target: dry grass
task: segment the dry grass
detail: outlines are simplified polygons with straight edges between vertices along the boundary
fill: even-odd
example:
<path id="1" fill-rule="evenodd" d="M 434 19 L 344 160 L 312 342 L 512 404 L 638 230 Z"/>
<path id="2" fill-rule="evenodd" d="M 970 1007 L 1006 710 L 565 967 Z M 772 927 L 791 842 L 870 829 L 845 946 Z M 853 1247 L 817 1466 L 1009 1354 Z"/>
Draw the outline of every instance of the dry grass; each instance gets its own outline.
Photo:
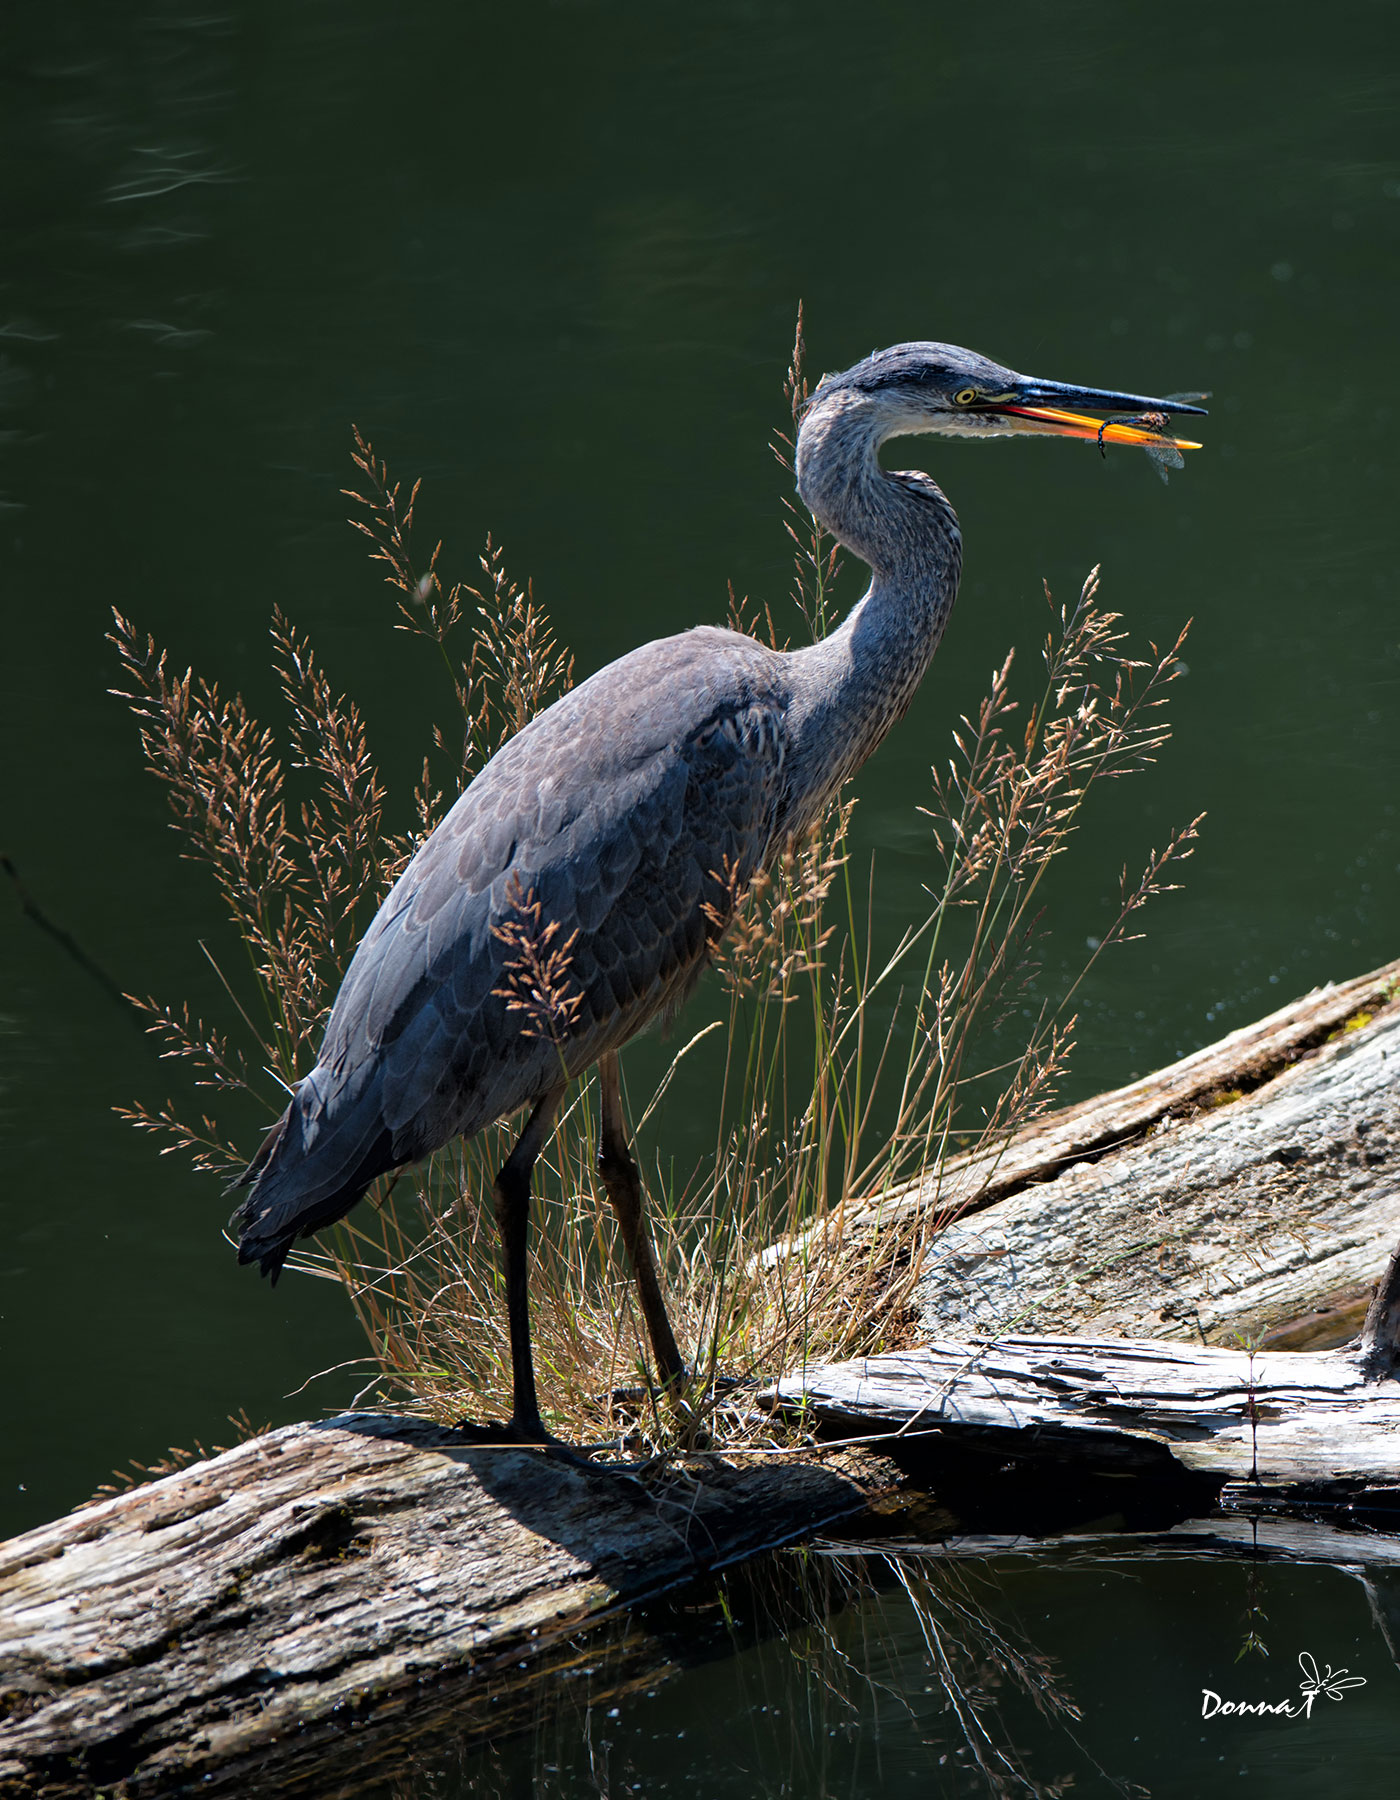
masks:
<path id="1" fill-rule="evenodd" d="M 768 1430 L 743 1396 L 804 1359 L 874 1352 L 895 1342 L 906 1323 L 924 1242 L 946 1220 L 938 1173 L 954 1150 L 996 1151 L 1050 1102 L 1074 1038 L 1073 993 L 1031 1004 L 1041 886 L 1096 784 L 1149 763 L 1168 737 L 1163 707 L 1181 646 L 1130 657 L 1118 617 L 1100 608 L 1094 574 L 1073 606 L 1051 610 L 1038 695 L 1028 707 L 1013 698 L 1009 655 L 979 708 L 961 720 L 924 811 L 930 835 L 931 909 L 888 954 L 876 954 L 868 879 L 853 879 L 846 800 L 810 836 L 711 920 L 721 1009 L 679 1047 L 656 1092 L 634 1111 L 641 1162 L 656 1164 L 651 1125 L 699 1040 L 720 1031 L 726 1050 L 711 1155 L 682 1183 L 650 1178 L 650 1209 L 678 1336 L 693 1364 L 692 1396 L 728 1439 Z M 302 633 L 275 613 L 272 650 L 291 720 L 283 742 L 213 684 L 173 674 L 167 656 L 119 617 L 113 635 L 150 765 L 166 786 L 185 852 L 209 864 L 251 965 L 253 1000 L 231 1002 L 238 1028 L 210 1027 L 183 1008 L 143 1000 L 153 1032 L 214 1092 L 249 1091 L 280 1112 L 285 1088 L 309 1067 L 341 971 L 384 892 L 458 787 L 531 715 L 571 685 L 572 667 L 531 588 L 513 585 L 488 539 L 479 587 L 442 582 L 438 546 L 420 571 L 411 550 L 414 503 L 356 433 L 357 519 L 396 599 L 396 626 L 428 644 L 446 672 L 453 724 L 433 731 L 407 833 L 393 833 L 359 709 L 335 692 Z M 490 1185 L 516 1129 L 506 1121 L 375 1187 L 368 1203 L 289 1265 L 344 1283 L 371 1343 L 369 1395 L 444 1419 L 502 1412 L 510 1369 Z M 552 1428 L 579 1438 L 667 1443 L 673 1429 L 648 1389 L 645 1340 L 595 1164 L 600 1123 L 593 1081 L 576 1088 L 539 1166 L 531 1285 L 537 1363 Z M 518 950 L 509 987 L 523 1029 L 554 1036 L 568 1020 L 568 949 L 524 892 L 505 931 Z M 838 559 L 833 544 L 788 502 L 796 601 L 809 633 L 826 629 Z M 197 1166 L 230 1175 L 253 1146 L 230 1144 L 218 1120 L 172 1104 L 127 1115 L 193 1153 Z M 1093 957 L 1124 936 L 1192 843 L 1192 823 L 1123 882 L 1119 913 Z M 841 1229 L 849 1202 L 890 1196 L 921 1180 L 929 1202 L 854 1250 Z M 998 1024 L 1028 1010 L 1023 1049 L 998 1067 L 978 1060 Z M 794 430 L 806 397 L 800 323 L 786 389 Z M 731 614 L 754 625 L 753 610 L 731 597 Z M 777 641 L 766 609 L 759 634 Z M 789 463 L 793 436 L 774 446 Z"/>

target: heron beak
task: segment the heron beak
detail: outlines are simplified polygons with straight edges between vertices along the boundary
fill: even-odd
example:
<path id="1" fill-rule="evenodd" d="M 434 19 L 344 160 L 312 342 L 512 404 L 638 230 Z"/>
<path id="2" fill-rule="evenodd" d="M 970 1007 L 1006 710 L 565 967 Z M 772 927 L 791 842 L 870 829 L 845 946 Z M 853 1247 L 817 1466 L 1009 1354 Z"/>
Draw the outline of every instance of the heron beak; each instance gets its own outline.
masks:
<path id="1" fill-rule="evenodd" d="M 1166 417 L 1179 413 L 1205 415 L 1205 409 L 1179 400 L 1163 399 L 1082 388 L 1051 382 L 1027 381 L 1004 400 L 990 402 L 989 410 L 1027 422 L 1018 428 L 1026 431 L 1086 439 L 1103 444 L 1169 447 L 1182 450 L 1202 448 L 1198 442 L 1169 436 L 1164 429 Z M 1088 416 L 1081 408 L 1108 415 L 1134 414 L 1137 418 L 1108 418 Z M 1151 421 L 1146 415 L 1159 415 Z"/>

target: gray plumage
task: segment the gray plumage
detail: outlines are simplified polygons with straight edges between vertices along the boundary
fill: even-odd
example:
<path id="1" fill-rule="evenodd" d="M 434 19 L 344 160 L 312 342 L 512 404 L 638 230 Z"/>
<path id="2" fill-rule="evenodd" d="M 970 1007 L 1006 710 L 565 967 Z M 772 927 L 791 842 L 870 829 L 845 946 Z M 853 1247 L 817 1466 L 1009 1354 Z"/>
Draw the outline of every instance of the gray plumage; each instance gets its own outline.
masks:
<path id="1" fill-rule="evenodd" d="M 296 1236 L 342 1215 L 378 1173 L 411 1161 L 540 1097 L 558 1077 L 560 1051 L 548 1037 L 528 1033 L 502 991 L 512 950 L 499 934 L 527 895 L 570 939 L 568 979 L 583 1003 L 561 1046 L 570 1075 L 581 1073 L 664 1009 L 678 1005 L 704 964 L 708 905 L 723 908 L 725 869 L 751 878 L 775 837 L 782 797 L 782 718 L 787 697 L 769 651 L 736 633 L 704 628 L 646 646 L 597 673 L 523 728 L 478 774 L 396 883 L 350 963 L 316 1066 L 299 1086 L 243 1211 L 242 1258 L 277 1268 Z"/>
<path id="2" fill-rule="evenodd" d="M 906 709 L 935 651 L 958 586 L 962 539 L 950 504 L 926 474 L 883 470 L 876 453 L 889 436 L 934 432 L 965 435 L 1054 430 L 1033 416 L 1041 401 L 1170 410 L 1167 403 L 1034 382 L 957 347 L 919 342 L 880 352 L 820 385 L 801 422 L 796 459 L 799 493 L 817 518 L 872 569 L 871 588 L 838 629 L 814 646 L 779 653 L 739 633 L 706 626 L 649 644 L 603 669 L 526 725 L 478 774 L 397 881 L 356 952 L 332 1011 L 319 1058 L 242 1180 L 252 1188 L 239 1214 L 241 1259 L 276 1274 L 294 1241 L 343 1215 L 378 1176 L 529 1104 L 541 1108 L 561 1091 L 560 1052 L 570 1078 L 612 1054 L 655 1016 L 679 1006 L 703 969 L 730 883 L 744 884 L 815 818 Z M 581 1001 L 559 1047 L 526 1029 L 501 992 L 512 951 L 499 934 L 527 895 L 569 940 L 569 978 Z M 515 1425 L 533 1430 L 533 1389 L 522 1404 L 518 1364 Z M 1032 411 L 1000 412 L 1013 398 Z"/>

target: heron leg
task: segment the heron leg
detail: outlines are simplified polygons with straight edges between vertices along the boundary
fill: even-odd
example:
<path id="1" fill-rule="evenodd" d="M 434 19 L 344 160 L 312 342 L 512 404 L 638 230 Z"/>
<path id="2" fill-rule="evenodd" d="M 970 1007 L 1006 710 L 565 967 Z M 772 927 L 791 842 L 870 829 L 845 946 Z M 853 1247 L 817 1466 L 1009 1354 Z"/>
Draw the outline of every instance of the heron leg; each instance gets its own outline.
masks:
<path id="1" fill-rule="evenodd" d="M 503 1257 L 512 1371 L 513 1406 L 506 1432 L 522 1441 L 552 1444 L 556 1442 L 544 1427 L 539 1410 L 534 1377 L 529 1318 L 527 1250 L 532 1171 L 565 1090 L 562 1085 L 540 1098 L 493 1185 Z"/>
<path id="2" fill-rule="evenodd" d="M 669 1321 L 644 1216 L 640 1174 L 629 1148 L 621 1093 L 618 1057 L 615 1052 L 604 1055 L 598 1063 L 602 1101 L 602 1123 L 598 1167 L 602 1182 L 619 1221 L 624 1246 L 633 1269 L 639 1301 L 663 1386 L 678 1385 L 687 1373 Z"/>

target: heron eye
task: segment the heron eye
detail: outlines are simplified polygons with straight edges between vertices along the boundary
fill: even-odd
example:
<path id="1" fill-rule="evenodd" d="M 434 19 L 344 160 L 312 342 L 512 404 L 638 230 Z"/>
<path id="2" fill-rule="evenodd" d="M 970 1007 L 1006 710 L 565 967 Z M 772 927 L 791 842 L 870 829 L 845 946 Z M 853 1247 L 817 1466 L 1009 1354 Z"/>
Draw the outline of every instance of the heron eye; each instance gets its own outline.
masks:
<path id="1" fill-rule="evenodd" d="M 960 406 L 969 406 L 979 397 L 975 388 L 967 387 L 957 392 L 954 396 L 955 403 Z"/>

